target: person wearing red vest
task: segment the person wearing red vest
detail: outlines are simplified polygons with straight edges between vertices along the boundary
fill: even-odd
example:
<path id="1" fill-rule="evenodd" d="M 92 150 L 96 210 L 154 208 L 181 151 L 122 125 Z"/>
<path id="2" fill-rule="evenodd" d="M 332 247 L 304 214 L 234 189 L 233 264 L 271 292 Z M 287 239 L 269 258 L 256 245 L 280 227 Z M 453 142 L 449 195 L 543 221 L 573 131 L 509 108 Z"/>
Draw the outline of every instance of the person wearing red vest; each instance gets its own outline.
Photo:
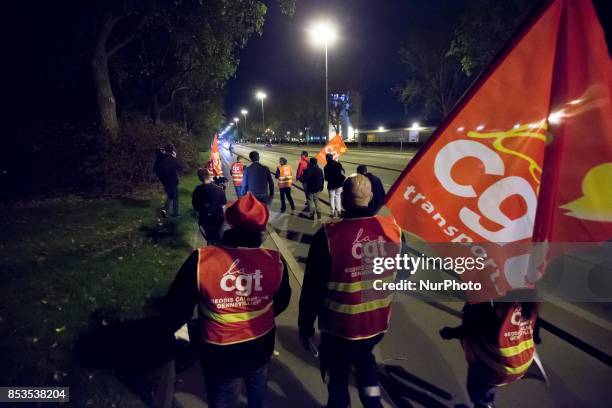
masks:
<path id="1" fill-rule="evenodd" d="M 327 407 L 348 407 L 350 403 L 348 388 L 348 380 L 351 366 L 355 367 L 357 384 L 361 401 L 364 407 L 382 407 L 378 382 L 376 362 L 372 351 L 388 329 L 392 297 L 389 293 L 374 290 L 374 280 L 393 281 L 396 270 L 386 270 L 380 274 L 374 274 L 372 264 L 374 257 L 395 257 L 401 250 L 401 230 L 392 218 L 372 215 L 367 206 L 372 196 L 370 181 L 364 175 L 353 175 L 345 180 L 341 197 L 345 212 L 343 220 L 329 222 L 315 234 L 307 259 L 300 301 L 298 322 L 300 339 L 304 347 L 309 347 L 310 339 L 314 334 L 314 322 L 318 317 L 318 325 L 321 332 L 320 357 L 322 374 L 329 373 Z"/>
<path id="2" fill-rule="evenodd" d="M 306 201 L 306 210 L 310 209 L 309 208 L 308 196 L 304 184 L 303 176 L 305 171 L 309 166 L 309 159 L 307 151 L 302 151 L 301 153 L 296 172 L 296 180 L 301 182 L 304 190 Z"/>
<path id="3" fill-rule="evenodd" d="M 291 189 L 293 181 L 293 171 L 290 165 L 287 164 L 287 158 L 281 157 L 279 161 L 280 165 L 276 170 L 275 176 L 278 181 L 278 186 L 280 193 L 281 207 L 280 211 L 281 213 L 286 211 L 285 197 L 286 197 L 291 207 L 291 210 L 294 211 L 295 207 L 294 202 L 291 195 Z"/>
<path id="4" fill-rule="evenodd" d="M 266 228 L 269 217 L 268 207 L 260 202 L 250 192 L 226 208 L 226 221 L 233 227 L 224 233 L 222 245 L 203 247 L 193 252 L 180 269 L 166 297 L 163 317 L 170 330 L 175 331 L 190 319 L 196 304 L 198 308 L 197 330 L 191 336 L 191 341 L 199 347 L 206 384 L 208 405 L 212 408 L 238 407 L 242 380 L 246 383 L 248 407 L 263 407 L 267 386 L 267 366 L 274 349 L 275 337 L 275 317 L 287 308 L 291 295 L 287 266 L 278 251 L 262 248 L 262 233 Z"/>
<path id="5" fill-rule="evenodd" d="M 462 324 L 456 328 L 446 327 L 440 331 L 441 338 L 448 339 L 456 338 L 460 340 L 468 363 L 467 390 L 471 400 L 476 408 L 494 407 L 495 387 L 506 385 L 523 377 L 533 361 L 535 350 L 535 344 L 533 334 L 537 316 L 537 302 L 521 302 L 510 299 L 500 299 L 493 302 L 466 304 L 463 310 Z M 521 297 L 526 297 L 522 294 L 528 291 L 521 291 Z M 516 299 L 516 293 L 511 295 Z"/>
<path id="6" fill-rule="evenodd" d="M 237 155 L 235 162 L 231 164 L 230 172 L 231 178 L 236 192 L 237 198 L 240 198 L 241 194 L 243 176 L 244 172 L 244 165 L 241 161 Z"/>

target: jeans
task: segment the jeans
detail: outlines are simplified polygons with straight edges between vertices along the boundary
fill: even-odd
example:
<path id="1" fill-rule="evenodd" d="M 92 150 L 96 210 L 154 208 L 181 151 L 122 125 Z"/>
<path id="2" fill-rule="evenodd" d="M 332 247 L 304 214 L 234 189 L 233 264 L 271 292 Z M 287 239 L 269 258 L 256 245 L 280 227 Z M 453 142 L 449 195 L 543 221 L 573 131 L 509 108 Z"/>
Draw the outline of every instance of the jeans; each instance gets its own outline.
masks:
<path id="1" fill-rule="evenodd" d="M 331 210 L 332 210 L 332 215 L 338 215 L 342 212 L 341 195 L 342 191 L 342 187 L 338 187 L 340 188 L 332 189 L 328 190 L 329 194 Z"/>
<path id="2" fill-rule="evenodd" d="M 318 193 L 308 193 L 307 195 L 307 199 L 308 207 L 310 211 L 309 216 L 312 217 L 316 214 L 320 219 L 320 213 L 318 207 Z"/>
<path id="3" fill-rule="evenodd" d="M 477 371 L 472 367 L 468 367 L 467 384 L 467 388 L 468 394 L 475 408 L 486 408 L 494 406 L 495 392 L 495 386 L 485 383 L 480 379 Z"/>
<path id="4" fill-rule="evenodd" d="M 239 406 L 239 399 L 241 392 L 242 379 L 245 383 L 247 392 L 247 408 L 263 408 L 267 390 L 267 373 L 268 363 L 248 373 L 243 377 L 219 377 L 211 367 L 205 374 L 207 398 L 210 408 L 234 408 Z"/>
<path id="5" fill-rule="evenodd" d="M 293 199 L 291 195 L 291 187 L 285 187 L 279 189 L 280 193 L 281 207 L 281 211 L 285 211 L 286 210 L 285 197 L 286 197 L 290 205 L 292 210 L 295 210 L 295 207 Z"/>
<path id="6" fill-rule="evenodd" d="M 237 198 L 240 198 L 241 196 L 242 187 L 240 186 L 235 186 L 235 189 Z"/>
<path id="7" fill-rule="evenodd" d="M 168 183 L 163 183 L 163 184 L 167 197 L 164 208 L 168 213 L 170 211 L 170 207 L 172 206 L 173 212 L 173 216 L 179 216 L 179 203 L 178 184 Z"/>
<path id="8" fill-rule="evenodd" d="M 378 381 L 376 360 L 372 352 L 377 343 L 382 339 L 383 333 L 372 338 L 360 340 L 349 340 L 323 332 L 321 336 L 321 353 L 322 362 L 329 372 L 328 392 L 329 394 L 327 408 L 346 408 L 351 404 L 348 390 L 350 369 L 354 365 L 357 385 L 361 402 L 365 408 L 382 408 L 380 387 Z"/>

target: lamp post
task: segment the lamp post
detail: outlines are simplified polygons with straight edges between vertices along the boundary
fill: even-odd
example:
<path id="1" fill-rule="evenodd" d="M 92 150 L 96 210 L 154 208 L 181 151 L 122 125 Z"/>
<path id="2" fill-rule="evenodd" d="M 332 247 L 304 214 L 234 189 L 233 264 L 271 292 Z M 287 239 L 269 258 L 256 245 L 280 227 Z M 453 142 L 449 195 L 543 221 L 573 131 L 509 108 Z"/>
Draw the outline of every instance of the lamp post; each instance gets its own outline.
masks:
<path id="1" fill-rule="evenodd" d="M 241 114 L 243 115 L 244 119 L 244 128 L 245 136 L 246 138 L 247 128 L 247 117 L 248 111 L 245 109 L 241 109 Z"/>
<path id="2" fill-rule="evenodd" d="M 264 99 L 268 96 L 262 91 L 257 91 L 256 96 L 257 99 L 261 100 L 262 120 L 262 133 L 264 132 L 265 126 L 264 104 Z"/>
<path id="3" fill-rule="evenodd" d="M 325 110 L 324 129 L 327 142 L 329 139 L 329 113 L 328 109 L 329 101 L 328 74 L 328 45 L 336 39 L 336 32 L 332 24 L 326 21 L 322 21 L 313 25 L 310 31 L 310 34 L 313 40 L 316 44 L 324 46 L 325 54 Z"/>

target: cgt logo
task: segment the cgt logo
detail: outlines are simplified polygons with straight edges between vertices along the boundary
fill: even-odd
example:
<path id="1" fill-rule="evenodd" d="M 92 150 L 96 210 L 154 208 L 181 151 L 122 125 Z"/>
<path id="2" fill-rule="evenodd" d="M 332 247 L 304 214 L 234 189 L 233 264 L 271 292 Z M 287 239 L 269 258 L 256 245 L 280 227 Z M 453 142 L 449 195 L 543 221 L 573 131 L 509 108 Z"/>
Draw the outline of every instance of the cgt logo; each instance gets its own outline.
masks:
<path id="1" fill-rule="evenodd" d="M 243 268 L 238 270 L 239 259 L 236 259 L 230 266 L 227 272 L 225 272 L 220 282 L 221 289 L 228 292 L 235 291 L 237 295 L 246 297 L 251 295 L 253 291 L 262 291 L 261 280 L 263 276 L 261 270 L 256 269 L 254 273 L 245 273 Z"/>
<path id="2" fill-rule="evenodd" d="M 504 243 L 519 241 L 532 236 L 537 204 L 537 195 L 527 180 L 518 176 L 506 176 L 506 166 L 501 157 L 493 150 L 481 143 L 470 140 L 459 140 L 450 143 L 441 149 L 435 159 L 434 170 L 435 176 L 443 187 L 452 194 L 459 197 L 477 199 L 478 212 L 464 206 L 459 213 L 459 218 L 470 229 L 490 242 Z M 503 176 L 478 195 L 473 186 L 460 184 L 453 178 L 452 169 L 456 163 L 466 157 L 476 158 L 481 162 L 483 171 L 487 175 Z M 524 214 L 517 218 L 510 218 L 502 211 L 501 206 L 505 199 L 515 195 L 520 196 L 524 203 Z M 483 218 L 497 223 L 501 228 L 492 230 L 482 222 Z"/>
<path id="3" fill-rule="evenodd" d="M 351 253 L 354 259 L 383 257 L 387 257 L 387 253 L 385 249 L 385 244 L 386 242 L 382 236 L 380 236 L 375 240 L 370 240 L 370 236 L 364 236 L 364 229 L 360 228 L 352 245 Z"/>

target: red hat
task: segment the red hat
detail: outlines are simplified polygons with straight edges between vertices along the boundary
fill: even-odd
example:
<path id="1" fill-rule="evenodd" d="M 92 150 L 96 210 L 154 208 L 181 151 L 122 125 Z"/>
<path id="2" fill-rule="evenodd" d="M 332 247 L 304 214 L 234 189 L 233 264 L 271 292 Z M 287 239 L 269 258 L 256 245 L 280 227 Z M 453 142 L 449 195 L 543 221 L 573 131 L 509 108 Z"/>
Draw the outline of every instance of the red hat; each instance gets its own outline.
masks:
<path id="1" fill-rule="evenodd" d="M 265 231 L 269 218 L 269 211 L 268 207 L 257 200 L 251 192 L 247 192 L 246 194 L 226 208 L 225 215 L 226 220 L 231 226 L 243 228 L 247 230 L 260 231 Z"/>

